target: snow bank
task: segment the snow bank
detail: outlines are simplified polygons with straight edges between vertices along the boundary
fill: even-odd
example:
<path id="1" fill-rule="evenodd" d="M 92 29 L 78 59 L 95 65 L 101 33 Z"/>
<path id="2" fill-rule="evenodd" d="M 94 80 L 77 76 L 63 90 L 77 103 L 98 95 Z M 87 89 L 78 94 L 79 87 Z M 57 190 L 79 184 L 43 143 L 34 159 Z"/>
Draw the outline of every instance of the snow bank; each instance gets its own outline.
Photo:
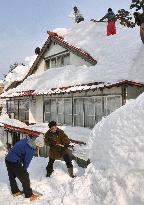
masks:
<path id="1" fill-rule="evenodd" d="M 102 169 L 106 169 L 110 168 L 119 171 L 122 169 L 126 170 L 138 168 L 139 169 L 144 169 L 144 163 L 142 163 L 144 156 L 144 138 L 143 136 L 144 132 L 144 128 L 143 124 L 144 120 L 144 93 L 141 96 L 118 109 L 110 115 L 95 126 L 92 132 L 91 140 L 89 150 L 90 148 L 90 157 L 95 164 L 96 168 Z"/>
<path id="2" fill-rule="evenodd" d="M 92 196 L 95 204 L 116 205 L 133 205 L 137 204 L 141 205 L 144 204 L 144 199 L 143 195 L 144 187 L 144 138 L 143 136 L 144 132 L 144 128 L 143 124 L 144 120 L 144 93 L 141 96 L 125 105 L 114 112 L 97 124 L 92 131 L 90 140 L 88 148 L 90 152 L 89 154 L 92 161 L 92 163 L 87 170 L 86 177 L 83 185 L 89 181 L 90 186 L 88 187 L 87 191 L 92 192 Z"/>

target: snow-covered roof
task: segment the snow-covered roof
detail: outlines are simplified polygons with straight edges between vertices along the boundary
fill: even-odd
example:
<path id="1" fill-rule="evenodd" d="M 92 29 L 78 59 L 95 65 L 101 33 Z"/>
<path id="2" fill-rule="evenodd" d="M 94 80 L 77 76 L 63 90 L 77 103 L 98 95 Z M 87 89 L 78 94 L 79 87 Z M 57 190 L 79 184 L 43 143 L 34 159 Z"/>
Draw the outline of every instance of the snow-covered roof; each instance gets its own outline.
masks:
<path id="1" fill-rule="evenodd" d="M 139 27 L 133 28 L 133 29 L 124 27 L 117 23 L 117 34 L 112 36 L 106 36 L 106 23 L 81 22 L 83 23 L 75 25 L 74 28 L 68 30 L 64 32 L 59 29 L 54 31 L 55 32 L 64 39 L 65 42 L 90 54 L 93 58 L 97 60 L 97 65 L 88 67 L 85 65 L 81 66 L 77 66 L 71 65 L 65 67 L 55 68 L 50 69 L 39 74 L 34 74 L 25 79 L 23 83 L 16 88 L 10 90 L 2 96 L 10 95 L 19 92 L 28 91 L 32 90 L 36 93 L 44 93 L 51 89 L 73 86 L 82 85 L 90 83 L 102 82 L 106 84 L 108 83 L 112 84 L 121 81 L 125 80 L 137 82 L 144 83 L 143 75 L 144 71 L 144 47 L 139 36 Z"/>
<path id="2" fill-rule="evenodd" d="M 58 94 L 71 93 L 84 91 L 93 90 L 108 88 L 117 87 L 124 85 L 127 86 L 144 87 L 144 83 L 140 83 L 124 80 L 125 81 L 121 81 L 114 83 L 104 83 L 100 82 L 85 84 L 80 85 L 72 86 L 67 87 L 53 88 L 46 90 L 47 89 L 41 90 L 31 90 L 18 92 L 7 94 L 6 92 L 6 95 L 1 95 L 4 97 L 2 98 L 9 97 L 14 97 L 30 96 L 47 95 Z"/>
<path id="3" fill-rule="evenodd" d="M 36 130 L 32 130 L 34 129 L 28 126 L 24 123 L 18 120 L 14 119 L 10 119 L 7 114 L 2 114 L 4 115 L 0 116 L 0 127 L 4 127 L 7 130 L 14 132 L 16 132 L 28 135 L 35 136 L 35 137 L 41 135 L 39 134 L 43 133 Z"/>
<path id="4" fill-rule="evenodd" d="M 6 90 L 10 88 L 11 87 L 15 87 L 13 86 L 17 85 L 18 82 L 22 82 L 22 81 L 28 72 L 31 67 L 37 56 L 38 55 L 33 55 L 35 56 L 27 57 L 25 59 L 25 63 L 26 61 L 27 65 L 19 65 L 15 67 L 12 71 L 8 73 L 5 79 L 4 84 L 4 90 Z"/>

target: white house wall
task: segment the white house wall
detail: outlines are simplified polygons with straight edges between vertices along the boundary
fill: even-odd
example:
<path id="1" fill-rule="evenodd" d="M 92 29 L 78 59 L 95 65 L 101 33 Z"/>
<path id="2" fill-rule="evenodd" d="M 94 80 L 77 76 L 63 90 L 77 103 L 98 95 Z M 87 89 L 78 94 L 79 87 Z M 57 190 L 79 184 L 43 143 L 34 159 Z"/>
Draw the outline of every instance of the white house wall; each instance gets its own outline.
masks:
<path id="1" fill-rule="evenodd" d="M 42 123 L 43 121 L 43 96 L 36 96 L 36 100 L 35 103 L 32 103 L 31 98 L 29 104 L 30 105 L 29 108 L 29 122 L 30 124 L 37 123 Z"/>
<path id="2" fill-rule="evenodd" d="M 66 51 L 66 49 L 61 46 L 57 44 L 54 45 L 54 43 L 51 43 L 44 55 L 44 58 L 46 58 L 59 53 Z"/>
<path id="3" fill-rule="evenodd" d="M 36 112 L 35 114 L 36 106 L 36 101 L 35 103 L 32 99 L 32 97 L 30 97 L 29 102 L 29 124 L 37 123 L 36 122 Z"/>
<path id="4" fill-rule="evenodd" d="M 91 66 L 92 64 L 86 61 L 80 57 L 72 53 L 70 53 L 70 64 L 72 65 L 79 66 L 84 65 Z"/>

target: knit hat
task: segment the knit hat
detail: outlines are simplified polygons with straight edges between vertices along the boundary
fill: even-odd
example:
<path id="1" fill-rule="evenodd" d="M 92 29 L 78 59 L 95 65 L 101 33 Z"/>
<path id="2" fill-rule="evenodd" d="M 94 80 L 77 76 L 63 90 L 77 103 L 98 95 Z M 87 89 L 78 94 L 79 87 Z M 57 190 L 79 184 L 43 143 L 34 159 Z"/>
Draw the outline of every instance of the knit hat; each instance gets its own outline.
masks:
<path id="1" fill-rule="evenodd" d="M 35 145 L 39 147 L 43 147 L 44 145 L 44 138 L 41 136 L 40 136 L 36 138 L 35 141 Z"/>
<path id="2" fill-rule="evenodd" d="M 48 125 L 50 129 L 52 127 L 54 126 L 57 126 L 57 123 L 55 121 L 51 121 L 51 123 L 50 121 Z"/>

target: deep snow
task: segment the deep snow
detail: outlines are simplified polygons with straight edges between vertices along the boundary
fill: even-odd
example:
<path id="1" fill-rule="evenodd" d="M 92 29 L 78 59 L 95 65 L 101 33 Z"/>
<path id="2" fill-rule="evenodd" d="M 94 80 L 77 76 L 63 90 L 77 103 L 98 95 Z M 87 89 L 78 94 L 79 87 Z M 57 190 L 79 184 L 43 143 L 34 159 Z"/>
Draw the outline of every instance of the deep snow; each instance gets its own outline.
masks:
<path id="1" fill-rule="evenodd" d="M 77 138 L 83 140 L 87 138 L 88 142 L 86 147 L 83 147 L 88 158 L 89 156 L 92 162 L 86 170 L 78 167 L 74 161 L 74 172 L 79 176 L 72 180 L 67 174 L 67 170 L 65 164 L 59 160 L 55 164 L 55 171 L 51 178 L 45 178 L 45 167 L 48 160 L 44 158 L 34 158 L 29 168 L 30 176 L 33 189 L 42 193 L 43 195 L 39 201 L 31 203 L 39 204 L 62 205 L 77 205 L 81 204 L 86 205 L 143 205 L 144 203 L 144 136 L 143 138 L 144 128 L 143 124 L 144 118 L 144 93 L 135 100 L 132 100 L 122 107 L 118 109 L 105 118 L 104 118 L 93 128 L 92 132 L 88 134 L 88 129 L 80 128 L 74 128 L 70 127 L 65 130 L 69 135 L 71 131 L 71 137 L 79 135 Z M 1 170 L 0 175 L 0 202 L 5 205 L 12 204 L 30 204 L 29 200 L 22 197 L 13 198 L 10 194 L 6 169 L 4 163 L 4 151 L 0 151 Z"/>

